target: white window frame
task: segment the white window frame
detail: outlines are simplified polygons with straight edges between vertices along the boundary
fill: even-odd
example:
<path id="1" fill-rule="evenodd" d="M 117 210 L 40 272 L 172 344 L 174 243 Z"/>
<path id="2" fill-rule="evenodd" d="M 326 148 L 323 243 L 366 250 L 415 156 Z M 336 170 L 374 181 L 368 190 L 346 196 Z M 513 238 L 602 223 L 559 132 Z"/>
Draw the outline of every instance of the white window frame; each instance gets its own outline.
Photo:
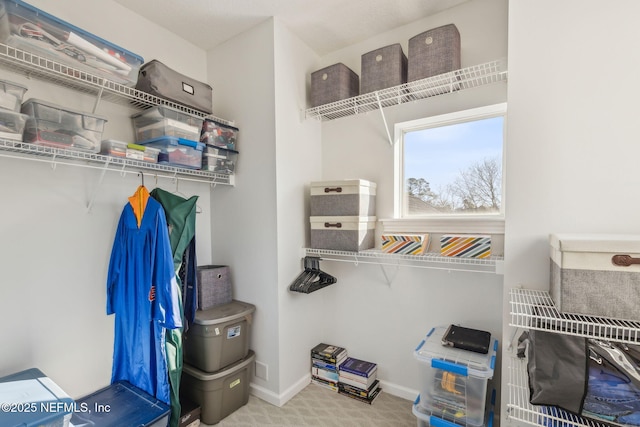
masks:
<path id="1" fill-rule="evenodd" d="M 492 105 L 424 118 L 395 124 L 394 129 L 394 218 L 390 220 L 383 220 L 384 227 L 400 232 L 405 231 L 409 232 L 418 230 L 436 232 L 483 233 L 504 234 L 505 191 L 506 183 L 505 164 L 507 140 L 506 136 L 507 106 L 506 102 Z M 504 116 L 503 130 L 501 204 L 499 213 L 493 214 L 466 214 L 462 215 L 448 214 L 436 214 L 420 216 L 405 216 L 405 201 L 404 194 L 405 188 L 404 175 L 404 153 L 403 140 L 406 133 L 419 130 L 490 118 Z"/>

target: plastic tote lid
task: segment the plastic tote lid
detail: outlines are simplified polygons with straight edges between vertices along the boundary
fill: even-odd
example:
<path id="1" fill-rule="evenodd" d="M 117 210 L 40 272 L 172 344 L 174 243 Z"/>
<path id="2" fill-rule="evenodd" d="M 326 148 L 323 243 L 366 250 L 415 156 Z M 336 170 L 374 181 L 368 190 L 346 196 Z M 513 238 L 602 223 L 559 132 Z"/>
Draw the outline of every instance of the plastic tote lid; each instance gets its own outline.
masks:
<path id="1" fill-rule="evenodd" d="M 255 311 L 255 306 L 249 303 L 233 300 L 229 303 L 225 304 L 206 310 L 200 310 L 196 311 L 195 324 L 204 325 L 213 325 L 235 320 L 241 317 L 247 316 L 251 314 Z"/>
<path id="2" fill-rule="evenodd" d="M 419 362 L 424 363 L 434 368 L 440 369 L 466 376 L 487 379 L 492 378 L 495 366 L 496 354 L 498 346 L 498 340 L 492 337 L 489 352 L 485 354 L 464 350 L 447 346 L 441 343 L 447 328 L 443 326 L 431 329 L 423 341 L 422 340 L 414 352 L 414 356 Z"/>
<path id="3" fill-rule="evenodd" d="M 559 251 L 574 252 L 603 252 L 607 253 L 616 252 L 623 252 L 640 253 L 640 235 L 628 234 L 597 234 L 589 233 L 583 234 L 563 233 L 549 235 L 549 239 L 551 247 Z"/>

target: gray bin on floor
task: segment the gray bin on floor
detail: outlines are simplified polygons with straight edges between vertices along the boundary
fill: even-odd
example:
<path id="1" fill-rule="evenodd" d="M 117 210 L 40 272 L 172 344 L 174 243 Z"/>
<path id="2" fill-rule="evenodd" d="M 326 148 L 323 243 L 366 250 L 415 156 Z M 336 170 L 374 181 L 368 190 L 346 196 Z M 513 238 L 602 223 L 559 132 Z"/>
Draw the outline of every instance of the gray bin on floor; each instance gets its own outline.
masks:
<path id="1" fill-rule="evenodd" d="M 400 44 L 395 44 L 377 49 L 362 55 L 361 58 L 361 70 L 360 93 L 364 94 L 391 87 L 400 85 L 407 82 L 407 57 L 404 53 Z"/>
<path id="2" fill-rule="evenodd" d="M 449 24 L 426 31 L 413 37 L 409 40 L 408 57 L 408 71 L 407 80 L 410 82 L 457 70 L 461 68 L 461 48 L 460 35 L 457 28 L 454 24 Z"/>
<path id="3" fill-rule="evenodd" d="M 216 424 L 235 411 L 248 403 L 249 395 L 249 385 L 252 378 L 255 353 L 249 349 L 248 355 L 243 359 L 223 370 L 215 373 L 207 373 L 187 364 L 183 366 L 181 390 L 185 396 L 201 406 L 200 420 L 206 424 Z"/>
<path id="4" fill-rule="evenodd" d="M 256 306 L 251 304 L 234 300 L 232 302 L 206 310 L 198 310 L 194 321 L 185 335 L 183 349 L 185 362 L 205 372 L 216 372 L 247 356 L 252 318 Z"/>

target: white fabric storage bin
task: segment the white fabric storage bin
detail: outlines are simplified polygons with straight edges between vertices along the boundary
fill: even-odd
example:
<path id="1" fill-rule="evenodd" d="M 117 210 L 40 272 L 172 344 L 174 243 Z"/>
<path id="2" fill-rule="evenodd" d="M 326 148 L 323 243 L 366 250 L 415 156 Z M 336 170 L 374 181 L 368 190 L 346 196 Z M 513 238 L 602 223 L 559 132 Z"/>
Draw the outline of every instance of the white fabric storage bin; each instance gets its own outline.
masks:
<path id="1" fill-rule="evenodd" d="M 551 234 L 550 239 L 550 278 L 550 294 L 560 312 L 608 317 L 630 320 L 640 320 L 640 264 L 632 264 L 640 261 L 640 235 L 598 234 Z M 626 260 L 630 260 L 629 265 L 624 265 Z"/>
<path id="2" fill-rule="evenodd" d="M 352 179 L 354 180 L 324 181 L 311 182 L 310 189 L 310 216 L 375 216 L 376 194 L 376 183 L 360 179 Z"/>
<path id="3" fill-rule="evenodd" d="M 317 216 L 310 217 L 311 229 L 311 248 L 318 249 L 336 250 L 357 252 L 363 250 L 370 249 L 375 246 L 375 233 L 376 217 L 343 216 L 339 217 Z"/>

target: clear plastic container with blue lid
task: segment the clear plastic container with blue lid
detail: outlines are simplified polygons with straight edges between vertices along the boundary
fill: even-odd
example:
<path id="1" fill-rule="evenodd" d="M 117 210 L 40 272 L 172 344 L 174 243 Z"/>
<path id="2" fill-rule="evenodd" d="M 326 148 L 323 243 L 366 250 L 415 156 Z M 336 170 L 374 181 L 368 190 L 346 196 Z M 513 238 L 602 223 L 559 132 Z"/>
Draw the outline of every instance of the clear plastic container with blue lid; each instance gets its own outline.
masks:
<path id="1" fill-rule="evenodd" d="M 450 347 L 442 343 L 447 327 L 442 326 L 431 329 L 415 350 L 414 355 L 420 365 L 421 385 L 419 409 L 438 418 L 465 425 L 481 426 L 484 421 L 488 382 L 493 376 L 498 346 L 498 340 L 491 336 L 490 350 L 486 354 Z"/>
<path id="2" fill-rule="evenodd" d="M 158 157 L 158 163 L 163 164 L 194 169 L 201 169 L 202 165 L 202 157 L 204 148 L 204 144 L 202 143 L 186 139 L 168 136 L 164 136 L 143 141 L 138 142 L 138 144 L 160 149 L 160 153 Z"/>

